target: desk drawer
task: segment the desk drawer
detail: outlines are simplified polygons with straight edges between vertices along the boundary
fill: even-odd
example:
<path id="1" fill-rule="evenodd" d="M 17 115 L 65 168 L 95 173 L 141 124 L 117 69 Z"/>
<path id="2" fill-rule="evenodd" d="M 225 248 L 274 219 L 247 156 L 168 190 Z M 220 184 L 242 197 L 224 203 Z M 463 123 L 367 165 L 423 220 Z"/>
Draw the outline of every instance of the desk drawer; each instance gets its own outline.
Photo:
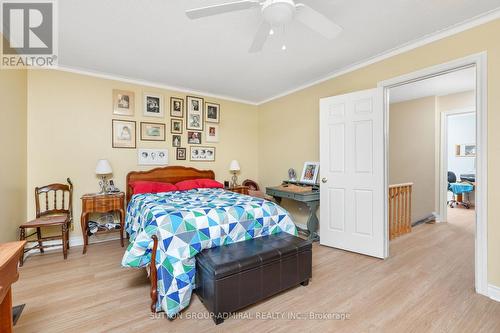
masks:
<path id="1" fill-rule="evenodd" d="M 108 200 L 101 200 L 97 199 L 93 201 L 93 208 L 96 210 L 108 210 L 113 209 L 113 202 Z"/>

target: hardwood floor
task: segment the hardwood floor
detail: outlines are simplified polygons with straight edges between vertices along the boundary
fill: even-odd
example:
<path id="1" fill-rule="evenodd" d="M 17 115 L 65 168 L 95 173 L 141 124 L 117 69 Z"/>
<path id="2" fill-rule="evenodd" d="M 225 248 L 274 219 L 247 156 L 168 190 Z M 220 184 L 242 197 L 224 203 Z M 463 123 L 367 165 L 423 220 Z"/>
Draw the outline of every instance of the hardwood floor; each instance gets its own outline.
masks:
<path id="1" fill-rule="evenodd" d="M 81 254 L 81 248 L 70 248 L 68 260 L 64 261 L 59 252 L 28 258 L 20 271 L 20 280 L 13 287 L 14 304 L 26 303 L 25 309 L 15 328 L 15 332 L 176 332 L 204 332 L 217 331 L 240 332 L 334 332 L 500 332 L 500 304 L 473 292 L 474 237 L 473 210 L 450 210 L 450 223 L 417 226 L 412 233 L 391 241 L 391 257 L 384 261 L 317 245 L 313 248 L 313 278 L 308 287 L 298 287 L 239 312 L 240 318 L 230 318 L 217 328 L 196 296 L 181 318 L 170 321 L 161 316 L 154 318 L 149 311 L 149 286 L 144 271 L 121 268 L 120 262 L 123 251 L 118 241 L 89 245 L 87 256 Z M 336 313 L 348 313 L 348 320 L 315 320 L 286 318 L 298 313 L 308 317 L 310 313 Z M 187 319 L 197 315 L 203 319 Z M 275 319 L 268 319 L 276 312 Z"/>

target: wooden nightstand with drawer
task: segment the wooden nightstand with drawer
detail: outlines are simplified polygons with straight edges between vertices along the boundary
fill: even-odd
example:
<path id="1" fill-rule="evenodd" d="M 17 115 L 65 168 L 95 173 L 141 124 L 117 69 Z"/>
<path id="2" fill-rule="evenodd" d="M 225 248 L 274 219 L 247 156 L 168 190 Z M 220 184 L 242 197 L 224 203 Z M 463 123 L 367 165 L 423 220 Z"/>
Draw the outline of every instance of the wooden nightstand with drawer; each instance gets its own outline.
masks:
<path id="1" fill-rule="evenodd" d="M 116 211 L 118 211 L 120 215 L 120 229 L 114 229 L 107 231 L 99 231 L 94 234 L 99 234 L 117 231 L 121 232 L 120 233 L 121 246 L 124 247 L 124 232 L 123 234 L 125 213 L 124 206 L 124 200 L 125 196 L 123 192 L 118 193 L 108 194 L 86 194 L 81 197 L 82 203 L 81 225 L 83 236 L 84 245 L 83 248 L 83 254 L 86 253 L 88 242 L 88 218 L 91 213 L 106 213 Z"/>
<path id="2" fill-rule="evenodd" d="M 249 193 L 249 187 L 245 186 L 234 186 L 236 187 L 231 187 L 226 190 L 241 194 L 248 195 Z"/>

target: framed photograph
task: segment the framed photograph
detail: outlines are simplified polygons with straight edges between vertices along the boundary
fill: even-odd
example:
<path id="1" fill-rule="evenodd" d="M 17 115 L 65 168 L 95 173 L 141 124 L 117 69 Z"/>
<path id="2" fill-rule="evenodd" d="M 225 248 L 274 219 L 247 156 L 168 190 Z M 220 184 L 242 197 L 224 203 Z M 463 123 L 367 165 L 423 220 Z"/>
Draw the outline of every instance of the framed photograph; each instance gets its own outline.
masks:
<path id="1" fill-rule="evenodd" d="M 172 138 L 172 146 L 175 147 L 180 147 L 181 145 L 181 135 L 173 135 Z"/>
<path id="2" fill-rule="evenodd" d="M 219 142 L 219 126 L 214 124 L 207 124 L 206 134 L 206 138 L 205 141 L 208 142 Z"/>
<path id="3" fill-rule="evenodd" d="M 316 184 L 319 171 L 319 166 L 320 166 L 319 162 L 305 162 L 301 177 L 300 182 L 310 184 Z"/>
<path id="4" fill-rule="evenodd" d="M 187 96 L 186 99 L 187 112 L 186 127 L 189 130 L 194 130 L 203 131 L 203 112 L 204 102 L 203 98 L 200 98 L 191 96 Z"/>
<path id="5" fill-rule="evenodd" d="M 199 146 L 201 147 L 190 147 L 190 160 L 193 161 L 200 161 L 211 162 L 215 161 L 215 147 L 203 147 Z"/>
<path id="6" fill-rule="evenodd" d="M 183 132 L 183 120 L 181 119 L 171 119 L 171 133 L 174 134 L 182 134 Z"/>
<path id="7" fill-rule="evenodd" d="M 151 117 L 164 117 L 164 113 L 163 106 L 162 96 L 160 95 L 148 93 L 144 93 L 144 108 L 143 112 L 144 116 Z"/>
<path id="8" fill-rule="evenodd" d="M 188 140 L 188 144 L 196 144 L 198 145 L 202 143 L 201 141 L 201 137 L 202 133 L 201 132 L 189 131 L 187 132 Z"/>
<path id="9" fill-rule="evenodd" d="M 170 116 L 172 117 L 183 118 L 184 114 L 184 100 L 180 98 L 172 97 L 171 96 L 170 103 Z"/>
<path id="10" fill-rule="evenodd" d="M 112 122 L 112 148 L 136 148 L 136 121 L 129 121 L 113 119 Z"/>
<path id="11" fill-rule="evenodd" d="M 215 103 L 211 103 L 207 102 L 206 104 L 205 102 L 205 121 L 208 122 L 215 123 L 219 123 L 220 121 L 220 105 Z"/>
<path id="12" fill-rule="evenodd" d="M 168 165 L 168 150 L 164 149 L 138 149 L 138 165 Z"/>
<path id="13" fill-rule="evenodd" d="M 186 148 L 177 148 L 176 151 L 176 156 L 177 160 L 186 160 Z"/>
<path id="14" fill-rule="evenodd" d="M 165 131 L 166 125 L 161 123 L 156 123 L 142 122 L 140 123 L 141 133 L 141 140 L 144 141 L 165 141 Z"/>
<path id="15" fill-rule="evenodd" d="M 135 110 L 135 96 L 134 92 L 114 89 L 113 92 L 113 114 L 117 115 L 128 116 L 134 116 Z"/>
<path id="16" fill-rule="evenodd" d="M 459 144 L 455 145 L 455 156 L 458 157 L 475 157 L 476 155 L 476 145 L 474 144 Z"/>

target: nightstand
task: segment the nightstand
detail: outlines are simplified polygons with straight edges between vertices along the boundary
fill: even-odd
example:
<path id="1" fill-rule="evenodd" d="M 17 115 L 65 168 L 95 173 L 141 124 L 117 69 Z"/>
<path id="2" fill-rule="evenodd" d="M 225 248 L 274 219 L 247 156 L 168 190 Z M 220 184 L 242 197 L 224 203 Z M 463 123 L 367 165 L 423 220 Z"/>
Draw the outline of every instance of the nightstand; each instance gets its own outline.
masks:
<path id="1" fill-rule="evenodd" d="M 107 231 L 99 231 L 95 234 L 99 234 L 119 231 L 120 233 L 121 246 L 124 247 L 124 233 L 123 235 L 125 213 L 124 206 L 124 200 L 125 196 L 123 192 L 108 194 L 86 194 L 81 197 L 82 202 L 81 225 L 84 243 L 83 254 L 86 253 L 89 237 L 87 232 L 88 228 L 88 218 L 91 213 L 106 213 L 116 211 L 120 212 L 120 230 L 116 229 Z"/>
<path id="2" fill-rule="evenodd" d="M 245 186 L 238 186 L 234 187 L 231 187 L 226 190 L 241 194 L 246 195 L 250 194 L 249 193 L 249 187 Z"/>

